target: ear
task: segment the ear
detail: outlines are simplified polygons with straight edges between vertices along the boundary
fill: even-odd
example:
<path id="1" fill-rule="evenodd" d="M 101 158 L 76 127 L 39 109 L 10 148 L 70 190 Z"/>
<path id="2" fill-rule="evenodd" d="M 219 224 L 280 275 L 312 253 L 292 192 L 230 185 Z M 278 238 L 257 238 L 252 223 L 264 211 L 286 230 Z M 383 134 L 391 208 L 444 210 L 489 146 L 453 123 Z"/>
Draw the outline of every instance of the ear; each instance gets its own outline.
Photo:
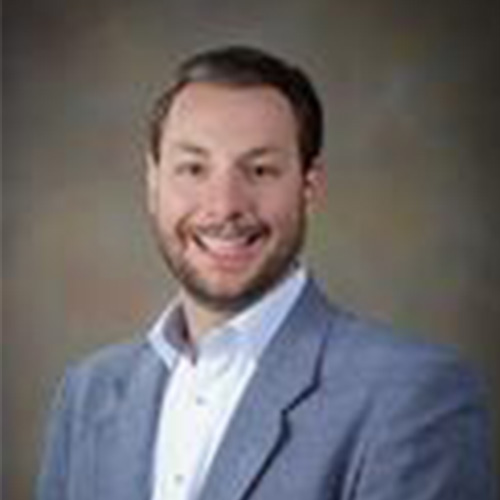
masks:
<path id="1" fill-rule="evenodd" d="M 154 214 L 156 211 L 156 207 L 158 194 L 159 176 L 159 166 L 158 164 L 149 152 L 145 155 L 146 171 L 146 198 L 147 208 L 150 214 Z"/>
<path id="2" fill-rule="evenodd" d="M 310 165 L 304 175 L 305 176 L 304 183 L 304 192 L 306 204 L 309 210 L 316 211 L 326 204 L 327 194 L 327 183 L 326 166 L 323 158 L 317 157 Z"/>

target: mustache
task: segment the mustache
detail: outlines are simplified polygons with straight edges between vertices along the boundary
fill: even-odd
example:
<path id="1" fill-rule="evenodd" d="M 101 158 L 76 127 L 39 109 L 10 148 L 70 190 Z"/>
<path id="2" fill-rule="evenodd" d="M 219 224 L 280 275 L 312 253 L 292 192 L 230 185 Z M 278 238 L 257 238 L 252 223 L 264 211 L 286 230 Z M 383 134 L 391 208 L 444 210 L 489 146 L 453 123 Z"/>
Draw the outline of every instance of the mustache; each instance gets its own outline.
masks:
<path id="1" fill-rule="evenodd" d="M 236 220 L 227 220 L 229 221 L 213 222 L 194 226 L 192 230 L 197 234 L 205 236 L 223 238 L 246 238 L 264 234 L 270 231 L 267 225 L 261 222 L 251 222 Z"/>

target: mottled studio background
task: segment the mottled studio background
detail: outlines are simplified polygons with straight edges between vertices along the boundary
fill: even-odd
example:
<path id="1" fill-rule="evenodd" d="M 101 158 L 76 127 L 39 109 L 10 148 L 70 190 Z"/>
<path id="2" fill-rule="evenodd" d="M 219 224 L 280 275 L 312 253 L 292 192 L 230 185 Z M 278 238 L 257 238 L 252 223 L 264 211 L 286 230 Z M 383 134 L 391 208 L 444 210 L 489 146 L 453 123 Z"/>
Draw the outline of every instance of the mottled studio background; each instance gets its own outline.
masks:
<path id="1" fill-rule="evenodd" d="M 3 135 L 3 267 L 4 271 L 3 404 L 3 500 L 30 499 L 43 419 L 55 382 L 65 366 L 103 344 L 126 338 L 144 327 L 173 291 L 173 284 L 164 271 L 150 239 L 142 199 L 142 152 L 145 113 L 174 64 L 187 53 L 223 42 L 252 42 L 297 60 L 310 70 L 323 96 L 328 116 L 329 199 L 325 214 L 319 216 L 312 227 L 309 254 L 336 301 L 402 328 L 407 333 L 454 345 L 483 371 L 489 384 L 498 450 L 500 430 L 500 182 L 499 113 L 500 19 L 498 1 L 393 0 L 351 1 L 319 0 L 162 0 L 7 0 L 3 15 Z"/>

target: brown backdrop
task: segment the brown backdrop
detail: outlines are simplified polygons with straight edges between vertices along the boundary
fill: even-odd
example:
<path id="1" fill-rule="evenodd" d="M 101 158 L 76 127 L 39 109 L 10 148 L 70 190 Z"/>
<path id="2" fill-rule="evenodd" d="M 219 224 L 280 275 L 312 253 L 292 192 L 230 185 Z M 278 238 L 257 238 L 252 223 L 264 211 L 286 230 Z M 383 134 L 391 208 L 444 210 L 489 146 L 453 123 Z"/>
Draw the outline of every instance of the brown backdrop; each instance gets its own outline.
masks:
<path id="1" fill-rule="evenodd" d="M 145 112 L 175 62 L 188 52 L 226 42 L 252 42 L 297 60 L 310 70 L 323 94 L 328 116 L 329 199 L 325 214 L 318 216 L 311 229 L 309 253 L 317 273 L 324 280 L 333 298 L 350 308 L 395 324 L 404 333 L 453 344 L 485 373 L 491 392 L 492 413 L 500 435 L 500 335 L 500 275 L 499 74 L 500 51 L 498 2 L 385 0 L 331 1 L 127 0 L 7 0 L 4 10 L 4 75 L 3 265 L 4 271 L 3 405 L 4 499 L 30 499 L 44 416 L 53 387 L 64 366 L 103 344 L 129 337 L 141 329 L 174 291 L 150 240 L 142 199 L 142 149 Z"/>

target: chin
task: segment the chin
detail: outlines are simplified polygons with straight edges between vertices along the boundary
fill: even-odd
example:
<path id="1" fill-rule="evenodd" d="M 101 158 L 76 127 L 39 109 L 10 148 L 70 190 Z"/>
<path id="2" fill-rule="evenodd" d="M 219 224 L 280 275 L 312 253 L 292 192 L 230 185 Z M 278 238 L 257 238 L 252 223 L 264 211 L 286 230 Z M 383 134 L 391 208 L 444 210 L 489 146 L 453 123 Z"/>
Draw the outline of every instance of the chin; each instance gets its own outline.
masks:
<path id="1" fill-rule="evenodd" d="M 182 280 L 185 288 L 194 299 L 201 304 L 214 310 L 223 311 L 239 311 L 247 307 L 258 300 L 268 292 L 287 272 L 289 265 L 280 269 L 275 269 L 259 273 L 241 280 L 227 278 L 224 284 L 222 279 L 217 283 L 209 281 L 198 276 L 191 275 L 189 278 Z"/>

